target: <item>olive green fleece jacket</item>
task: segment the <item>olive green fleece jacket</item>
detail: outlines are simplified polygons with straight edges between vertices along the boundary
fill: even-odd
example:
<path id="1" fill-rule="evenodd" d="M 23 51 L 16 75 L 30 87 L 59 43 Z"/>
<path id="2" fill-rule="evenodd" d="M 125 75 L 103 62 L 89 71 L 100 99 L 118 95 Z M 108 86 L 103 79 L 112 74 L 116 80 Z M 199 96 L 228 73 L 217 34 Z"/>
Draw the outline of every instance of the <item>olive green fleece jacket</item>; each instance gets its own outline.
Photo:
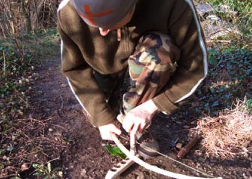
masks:
<path id="1" fill-rule="evenodd" d="M 175 44 L 181 51 L 181 55 L 177 63 L 177 69 L 165 87 L 163 91 L 156 96 L 153 100 L 157 107 L 168 114 L 175 110 L 182 102 L 194 92 L 205 77 L 207 73 L 207 53 L 203 34 L 194 5 L 191 0 L 139 0 L 136 6 L 134 14 L 130 22 L 122 28 L 122 37 L 121 41 L 117 41 L 116 30 L 111 31 L 108 35 L 104 37 L 100 35 L 98 28 L 88 26 L 79 16 L 76 11 L 71 0 L 63 0 L 60 5 L 58 11 L 58 29 L 62 40 L 61 45 L 62 71 L 67 78 L 71 88 L 76 97 L 89 116 L 91 124 L 95 126 L 101 126 L 109 123 L 116 119 L 117 114 L 110 108 L 105 99 L 104 94 L 98 85 L 93 74 L 93 69 L 102 74 L 116 74 L 125 70 L 128 66 L 127 61 L 128 57 L 132 54 L 137 43 L 140 37 L 144 32 L 151 31 L 156 31 L 170 35 L 173 39 Z"/>

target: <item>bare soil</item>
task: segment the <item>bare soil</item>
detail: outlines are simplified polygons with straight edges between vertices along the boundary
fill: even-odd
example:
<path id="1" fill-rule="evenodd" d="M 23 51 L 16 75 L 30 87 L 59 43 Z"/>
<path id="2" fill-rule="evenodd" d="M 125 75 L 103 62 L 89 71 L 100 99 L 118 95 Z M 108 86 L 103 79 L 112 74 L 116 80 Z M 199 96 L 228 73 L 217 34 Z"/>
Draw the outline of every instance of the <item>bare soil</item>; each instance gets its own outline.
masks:
<path id="1" fill-rule="evenodd" d="M 71 91 L 64 76 L 60 73 L 60 61 L 59 57 L 55 57 L 43 63 L 41 67 L 38 71 L 39 77 L 34 83 L 35 91 L 30 101 L 32 118 L 42 121 L 44 125 L 43 131 L 44 137 L 50 139 L 43 145 L 53 146 L 46 154 L 52 164 L 52 168 L 63 168 L 63 178 L 67 179 L 103 179 L 110 168 L 121 160 L 118 156 L 113 156 L 106 151 L 102 145 L 103 142 L 100 137 L 98 130 L 92 126 L 86 121 L 81 108 Z M 193 104 L 189 104 L 186 111 L 181 110 L 169 116 L 158 114 L 153 120 L 152 130 L 160 145 L 161 153 L 177 160 L 175 151 L 170 148 L 172 141 L 179 139 L 178 142 L 184 145 L 191 139 L 192 134 L 196 129 L 198 116 L 195 115 Z M 206 155 L 202 149 L 199 141 L 192 149 L 184 159 L 179 161 L 183 163 L 213 176 L 220 176 L 226 179 L 252 179 L 252 156 L 240 157 L 228 160 L 223 160 Z M 204 176 L 197 172 L 162 156 L 159 156 L 155 158 L 146 160 L 147 162 L 170 171 L 183 174 L 195 176 Z M 149 171 L 135 164 L 120 177 L 122 179 L 163 179 L 167 177 Z M 28 174 L 23 174 L 23 178 L 30 178 Z M 193 97 L 192 103 L 196 103 L 197 98 Z"/>

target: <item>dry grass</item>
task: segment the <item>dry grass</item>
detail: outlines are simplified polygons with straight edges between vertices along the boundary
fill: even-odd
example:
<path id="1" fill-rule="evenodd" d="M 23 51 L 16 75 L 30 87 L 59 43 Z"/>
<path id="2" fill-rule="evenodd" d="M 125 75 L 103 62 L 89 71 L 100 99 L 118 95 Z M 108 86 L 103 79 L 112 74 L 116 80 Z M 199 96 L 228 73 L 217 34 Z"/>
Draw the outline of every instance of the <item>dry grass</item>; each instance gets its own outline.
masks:
<path id="1" fill-rule="evenodd" d="M 9 178 L 17 176 L 26 170 L 34 170 L 33 173 L 38 173 L 46 175 L 53 174 L 45 167 L 49 163 L 56 162 L 60 160 L 60 155 L 63 150 L 66 146 L 66 142 L 60 132 L 61 126 L 55 125 L 50 122 L 54 119 L 53 118 L 49 118 L 45 120 L 35 119 L 30 115 L 27 119 L 18 119 L 12 120 L 13 124 L 10 129 L 4 131 L 0 137 L 1 146 L 0 151 L 0 179 L 5 178 Z M 40 167 L 36 172 L 33 166 L 34 164 Z M 6 151 L 2 150 L 6 148 Z M 31 175 L 31 177 L 35 175 Z"/>
<path id="2" fill-rule="evenodd" d="M 223 158 L 221 159 L 229 159 L 239 155 L 247 156 L 252 153 L 252 122 L 251 107 L 246 106 L 244 100 L 243 102 L 239 101 L 237 104 L 235 109 L 231 110 L 225 110 L 221 116 L 213 118 L 207 117 L 198 122 L 198 128 L 201 133 L 203 137 L 202 144 L 206 151 L 207 155 Z"/>

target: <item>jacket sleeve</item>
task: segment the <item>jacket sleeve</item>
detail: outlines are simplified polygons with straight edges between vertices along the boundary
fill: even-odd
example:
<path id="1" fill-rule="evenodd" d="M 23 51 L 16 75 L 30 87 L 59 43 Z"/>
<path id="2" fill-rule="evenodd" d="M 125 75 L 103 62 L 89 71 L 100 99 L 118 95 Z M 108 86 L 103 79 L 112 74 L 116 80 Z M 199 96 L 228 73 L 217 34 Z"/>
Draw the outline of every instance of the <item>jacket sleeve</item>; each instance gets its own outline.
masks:
<path id="1" fill-rule="evenodd" d="M 188 97 L 194 92 L 206 76 L 207 74 L 207 52 L 205 44 L 204 35 L 194 6 L 191 0 L 185 0 L 183 1 L 179 0 L 173 4 L 172 11 L 169 17 L 168 28 L 170 34 L 174 39 L 176 44 L 181 51 L 181 55 L 179 60 L 177 62 L 177 70 L 171 78 L 165 88 L 163 92 L 156 96 L 153 100 L 154 102 L 160 110 L 169 114 L 180 106 L 184 101 Z"/>
<path id="2" fill-rule="evenodd" d="M 65 76 L 66 76 L 70 86 L 74 94 L 81 105 L 88 115 L 88 118 L 92 125 L 96 126 L 100 126 L 105 125 L 111 122 L 116 119 L 116 115 L 113 111 L 108 105 L 106 101 L 103 93 L 100 89 L 95 79 L 93 74 L 93 70 L 86 62 L 78 46 L 75 42 L 76 35 L 70 30 L 68 30 L 72 28 L 67 27 L 68 25 L 60 21 L 60 17 L 58 17 L 58 22 L 57 24 L 61 39 L 61 49 L 62 71 Z M 70 34 L 72 34 L 70 38 Z M 57 15 L 60 16 L 60 14 Z"/>

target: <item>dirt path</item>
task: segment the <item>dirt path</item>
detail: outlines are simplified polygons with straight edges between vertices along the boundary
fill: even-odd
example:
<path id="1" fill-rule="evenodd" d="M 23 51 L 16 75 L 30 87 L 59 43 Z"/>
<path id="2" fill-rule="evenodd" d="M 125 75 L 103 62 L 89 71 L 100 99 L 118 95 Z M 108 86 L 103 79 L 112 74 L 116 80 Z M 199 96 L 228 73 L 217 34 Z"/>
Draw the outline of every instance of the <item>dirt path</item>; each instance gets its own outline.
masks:
<path id="1" fill-rule="evenodd" d="M 102 146 L 102 142 L 100 138 L 98 130 L 92 127 L 85 119 L 79 104 L 73 95 L 67 83 L 66 79 L 62 75 L 60 71 L 60 60 L 56 57 L 46 62 L 42 66 L 40 71 L 38 72 L 40 77 L 36 82 L 36 89 L 40 96 L 36 96 L 36 100 L 32 100 L 33 112 L 33 116 L 39 118 L 42 120 L 48 120 L 47 126 L 49 127 L 44 130 L 48 130 L 47 137 L 51 138 L 55 137 L 55 140 L 61 141 L 61 151 L 59 148 L 58 151 L 61 159 L 54 165 L 63 165 L 64 169 L 64 178 L 104 178 L 104 177 L 109 169 L 121 159 L 111 156 Z M 139 175 L 144 175 L 141 173 L 133 172 L 122 178 L 134 178 Z M 153 178 L 154 174 L 150 176 Z"/>
<path id="2" fill-rule="evenodd" d="M 53 167 L 62 167 L 64 170 L 64 178 L 79 179 L 79 178 L 90 179 L 102 179 L 110 168 L 121 159 L 111 156 L 102 146 L 102 142 L 100 138 L 98 130 L 94 128 L 85 120 L 80 106 L 68 86 L 66 80 L 60 72 L 60 62 L 59 57 L 55 57 L 43 63 L 41 69 L 38 71 L 39 77 L 35 83 L 36 91 L 40 94 L 33 97 L 31 102 L 32 106 L 32 115 L 46 122 L 45 133 L 45 137 L 50 138 L 55 143 L 54 150 L 48 151 L 48 155 L 52 160 Z M 182 143 L 187 141 L 189 135 L 197 123 L 189 118 L 195 119 L 194 112 L 190 113 L 190 109 L 183 114 L 178 114 L 169 117 L 161 116 L 157 116 L 153 123 L 153 130 L 160 144 L 161 152 L 175 158 L 175 152 L 171 151 L 170 146 L 172 140 L 179 138 Z M 252 162 L 251 158 L 247 160 L 221 161 L 217 159 L 206 158 L 203 153 L 199 150 L 199 146 L 196 146 L 182 162 L 193 167 L 204 171 L 215 176 L 222 176 L 229 179 L 234 178 L 242 178 L 247 179 L 252 176 Z M 191 175 L 198 176 L 199 174 L 176 163 L 161 156 L 153 160 L 148 160 L 148 162 L 170 171 Z M 120 178 L 125 179 L 162 179 L 166 177 L 148 171 L 137 165 L 135 165 Z M 187 116 L 188 120 L 185 120 L 184 116 Z"/>

